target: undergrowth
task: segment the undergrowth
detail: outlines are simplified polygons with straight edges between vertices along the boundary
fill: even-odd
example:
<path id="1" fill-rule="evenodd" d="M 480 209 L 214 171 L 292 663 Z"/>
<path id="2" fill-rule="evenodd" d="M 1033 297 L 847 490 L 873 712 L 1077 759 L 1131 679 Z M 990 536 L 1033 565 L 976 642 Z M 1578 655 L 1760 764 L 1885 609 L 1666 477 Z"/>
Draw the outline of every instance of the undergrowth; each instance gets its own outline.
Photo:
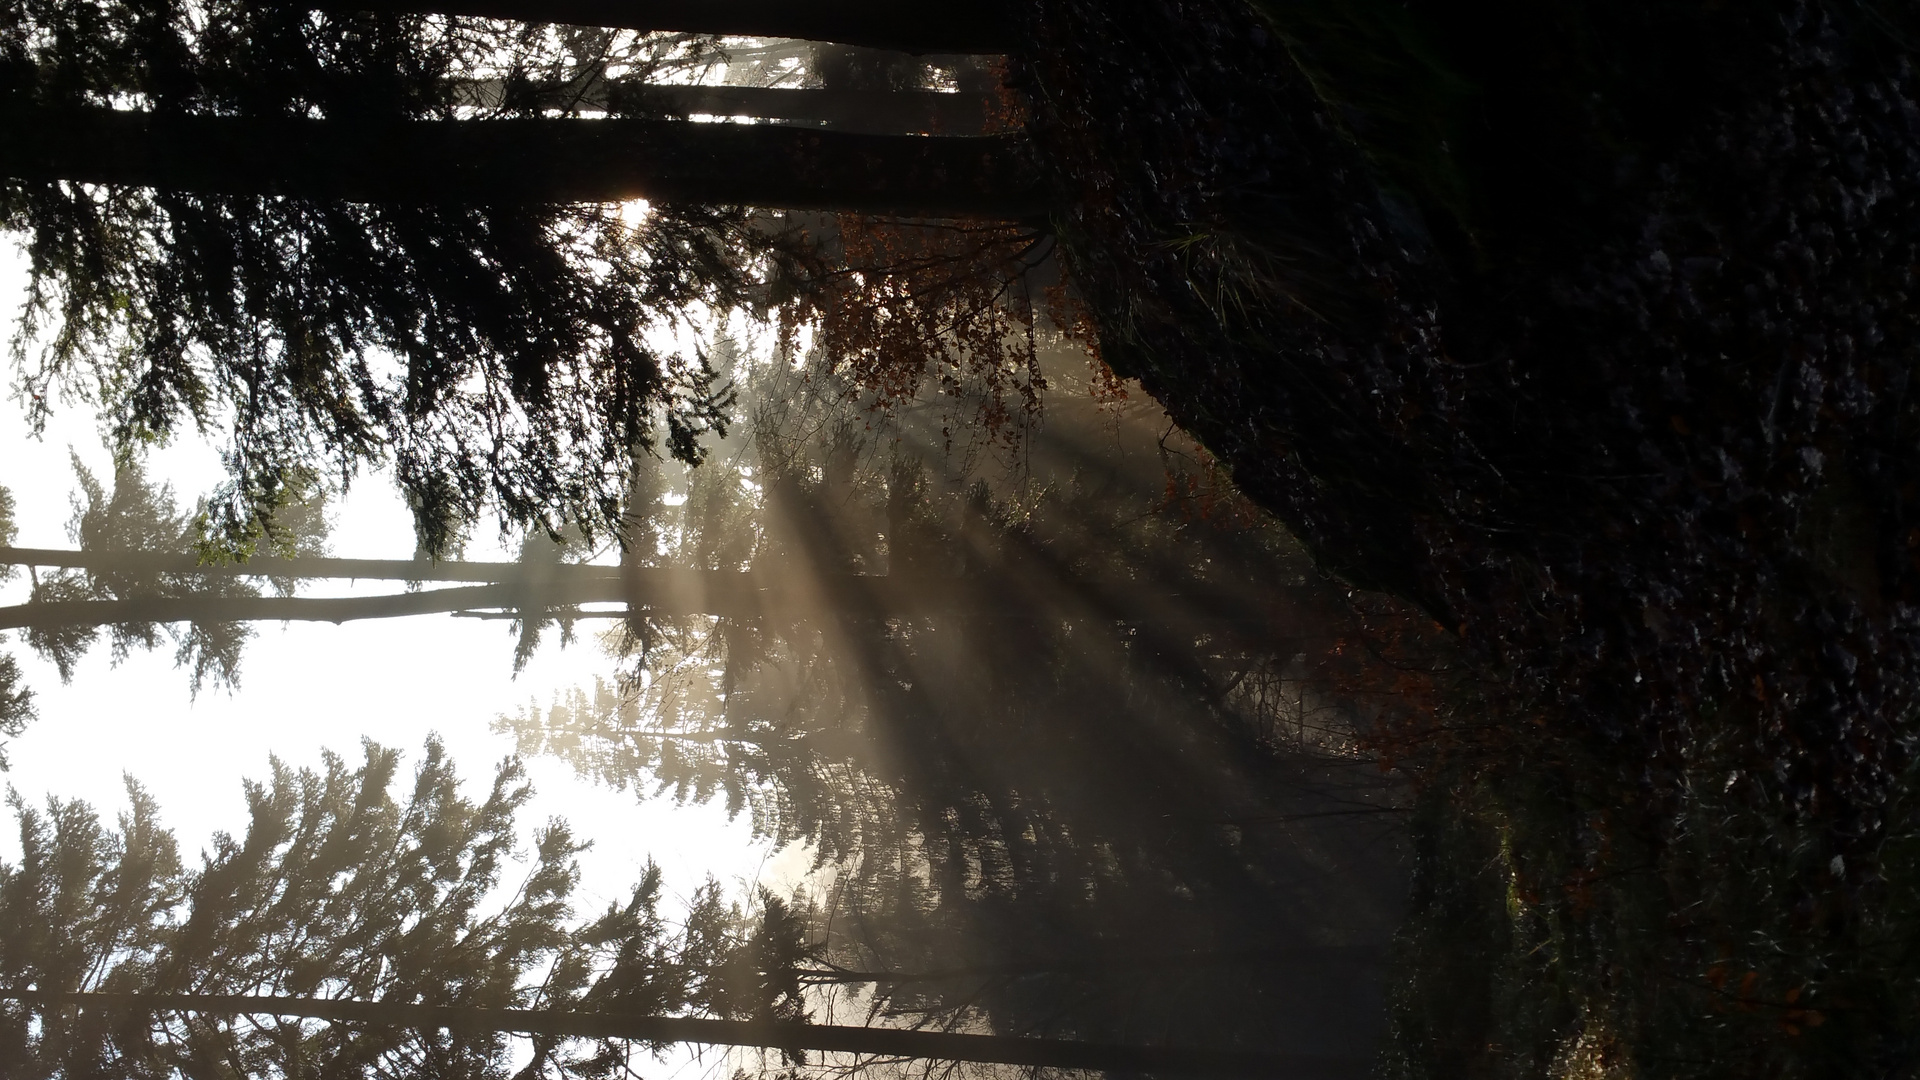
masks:
<path id="1" fill-rule="evenodd" d="M 1920 669 L 1920 399 L 1910 391 L 1920 332 L 1913 302 L 1920 249 L 1920 98 L 1913 5 L 1844 0 L 1389 3 L 1047 0 L 1022 71 L 1062 207 L 1055 232 L 1115 372 L 1138 379 L 1331 574 L 1398 597 L 1322 661 L 1375 719 L 1376 750 L 1420 784 L 1418 910 L 1404 937 L 1394 1070 L 1402 1077 L 1906 1075 L 1916 1064 L 1916 778 Z"/>
<path id="2" fill-rule="evenodd" d="M 1851 869 L 1822 842 L 1822 823 L 1808 820 L 1745 776 L 1751 762 L 1738 723 L 1708 712 L 1695 717 L 1684 764 L 1655 799 L 1625 758 L 1603 741 L 1571 735 L 1548 717 L 1504 711 L 1461 660 L 1449 635 L 1401 605 L 1373 599 L 1353 629 L 1319 661 L 1318 677 L 1372 718 L 1368 749 L 1415 779 L 1413 904 L 1395 948 L 1392 1034 L 1382 1074 L 1390 1080 L 1565 1078 L 1569 1080 L 1724 1076 L 1887 1077 L 1912 1075 L 1920 1058 L 1920 954 L 1913 929 L 1920 921 L 1920 769 L 1908 768 L 1894 782 L 1885 840 Z"/>

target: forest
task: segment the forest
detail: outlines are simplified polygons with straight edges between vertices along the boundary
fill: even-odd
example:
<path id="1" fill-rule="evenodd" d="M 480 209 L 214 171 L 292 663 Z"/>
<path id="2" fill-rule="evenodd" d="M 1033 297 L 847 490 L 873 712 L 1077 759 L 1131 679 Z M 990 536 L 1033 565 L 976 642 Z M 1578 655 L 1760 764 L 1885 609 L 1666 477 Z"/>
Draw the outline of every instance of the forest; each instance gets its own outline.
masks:
<path id="1" fill-rule="evenodd" d="M 1467 1080 L 1916 1076 L 1920 1061 L 1920 404 L 1908 391 L 1920 329 L 1920 6 L 1909 0 L 1012 0 L 904 5 L 868 0 L 6 0 L 0 19 L 0 287 L 11 352 L 0 456 L 0 721 L 13 836 L 0 846 L 0 1076 L 145 1080 L 1102 1075 Z"/>

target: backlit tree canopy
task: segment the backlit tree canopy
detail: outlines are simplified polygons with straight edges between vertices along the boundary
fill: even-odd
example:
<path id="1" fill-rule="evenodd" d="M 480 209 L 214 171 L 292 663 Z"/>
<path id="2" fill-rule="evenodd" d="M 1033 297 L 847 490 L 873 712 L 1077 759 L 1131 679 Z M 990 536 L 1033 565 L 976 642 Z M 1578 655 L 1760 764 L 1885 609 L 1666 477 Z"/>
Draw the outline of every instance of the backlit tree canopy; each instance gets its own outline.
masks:
<path id="1" fill-rule="evenodd" d="M 246 786 L 250 823 L 243 835 L 216 835 L 197 868 L 184 862 L 151 797 L 129 782 L 130 810 L 110 829 L 84 804 L 55 800 L 42 810 L 12 802 L 22 855 L 0 871 L 0 985 L 10 991 L 291 996 L 485 1009 L 544 1008 L 792 1022 L 806 1018 L 786 972 L 800 956 L 799 930 L 778 900 L 748 920 L 710 884 L 697 893 L 682 927 L 670 925 L 658 912 L 663 881 L 652 866 L 627 899 L 596 918 L 577 920 L 571 900 L 581 846 L 560 822 L 541 830 L 521 862 L 514 817 L 531 793 L 517 762 L 504 764 L 483 799 L 465 798 L 443 749 L 431 743 L 405 786 L 398 753 L 370 744 L 357 767 L 331 755 L 320 770 L 295 770 L 275 763 L 270 781 Z M 440 1079 L 499 1075 L 514 1056 L 503 1033 L 191 1015 L 164 1010 L 37 1009 L 15 999 L 0 1005 L 0 1056 L 10 1077 L 326 1076 Z M 624 1042 L 535 1037 L 523 1077 L 619 1075 L 632 1052 Z"/>
<path id="2" fill-rule="evenodd" d="M 663 418 L 673 450 L 691 457 L 698 432 L 718 420 L 719 396 L 701 362 L 650 339 L 695 302 L 725 308 L 744 299 L 743 267 L 727 238 L 740 219 L 729 211 L 661 210 L 638 230 L 612 206 L 377 204 L 17 181 L 0 188 L 0 224 L 24 233 L 35 277 L 24 334 L 45 329 L 50 345 L 25 371 L 37 407 L 75 389 L 94 394 L 123 442 L 163 439 L 185 428 L 224 428 L 233 484 L 220 511 L 236 525 L 270 507 L 304 468 L 348 473 L 362 462 L 390 459 L 416 509 L 427 544 L 442 547 L 483 502 L 498 501 L 514 517 L 604 519 L 628 454 L 648 443 Z M 498 56 L 512 72 L 547 58 L 509 36 L 469 34 L 464 26 L 426 17 L 313 16 L 292 5 L 12 4 L 0 42 L 0 91 L 9 102 L 72 106 L 133 102 L 160 116 L 326 116 L 368 123 L 452 115 L 450 75 L 482 56 Z M 634 57 L 641 64 L 663 62 L 682 48 L 675 43 Z"/>
<path id="3" fill-rule="evenodd" d="M 918 191 L 1000 142 L 841 135 L 817 179 L 795 164 L 821 136 L 786 126 L 693 125 L 662 119 L 674 101 L 642 92 L 599 93 L 605 119 L 570 119 L 584 101 L 557 104 L 553 88 L 583 76 L 626 86 L 712 62 L 711 39 L 497 23 L 429 15 L 309 11 L 294 4 L 24 3 L 0 15 L 0 104 L 11 130 L 10 182 L 0 185 L 0 226 L 24 237 L 31 268 L 21 384 L 38 415 L 75 393 L 99 407 L 122 447 L 169 438 L 185 430 L 220 431 L 231 478 L 212 514 L 238 543 L 295 487 L 316 475 L 348 480 L 362 464 L 390 464 L 414 509 L 422 544 L 438 555 L 486 508 L 519 525 L 604 527 L 616 519 L 630 456 L 656 450 L 694 461 L 702 433 L 725 425 L 728 392 L 703 357 L 694 329 L 737 309 L 766 313 L 816 278 L 838 289 L 838 264 L 813 255 L 834 228 L 710 204 L 756 200 L 817 205 L 839 185 L 878 184 L 862 199 L 888 207 L 890 176 Z M 612 204 L 619 185 L 573 189 L 517 183 L 518 175 L 581 177 L 601 167 L 642 170 L 657 190 L 700 200 Z M 814 195 L 751 186 L 770 182 L 813 184 Z M 478 84 L 499 87 L 484 106 L 473 104 Z M 994 239 L 1017 257 L 1030 238 Z"/>

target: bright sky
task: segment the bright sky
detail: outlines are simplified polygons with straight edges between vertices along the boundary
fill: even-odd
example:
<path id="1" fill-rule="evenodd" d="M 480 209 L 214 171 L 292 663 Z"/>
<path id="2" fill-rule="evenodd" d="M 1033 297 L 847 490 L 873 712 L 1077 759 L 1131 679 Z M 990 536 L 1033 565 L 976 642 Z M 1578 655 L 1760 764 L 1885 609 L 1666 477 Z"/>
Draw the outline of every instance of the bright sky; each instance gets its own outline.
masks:
<path id="1" fill-rule="evenodd" d="M 114 664 L 108 642 L 99 641 L 68 684 L 16 634 L 0 631 L 0 652 L 14 655 L 36 697 L 39 721 L 6 748 L 10 766 L 0 782 L 35 805 L 52 796 L 86 800 L 109 822 L 126 806 L 123 777 L 132 776 L 153 794 L 189 861 L 216 831 L 240 832 L 247 826 L 241 780 L 266 777 L 272 755 L 293 766 L 316 766 L 327 748 L 357 763 L 363 738 L 401 749 L 414 761 L 430 734 L 441 737 L 474 799 L 484 797 L 497 763 L 513 752 L 512 738 L 488 731 L 495 717 L 614 673 L 588 632 L 564 651 L 550 628 L 540 652 L 515 677 L 510 623 L 439 616 L 345 624 L 258 624 L 242 658 L 238 688 L 206 688 L 195 700 L 167 645 Z M 670 901 L 682 901 L 711 874 L 744 900 L 757 882 L 786 893 L 803 880 L 812 861 L 804 850 L 776 851 L 717 807 L 682 807 L 582 782 L 564 762 L 535 758 L 525 763 L 537 795 L 519 818 L 524 834 L 553 817 L 565 818 L 593 848 L 582 855 L 575 910 L 585 917 L 626 898 L 650 858 L 663 868 Z M 16 498 L 19 547 L 69 548 L 74 453 L 110 485 L 112 465 L 85 406 L 58 413 L 42 440 L 30 439 L 9 366 L 0 398 L 0 481 Z M 332 510 L 331 556 L 406 559 L 413 554 L 410 519 L 385 477 L 365 477 Z M 220 481 L 219 460 L 210 445 L 188 441 L 157 451 L 147 461 L 150 478 L 171 483 L 183 508 Z M 14 341 L 25 263 L 7 238 L 0 237 L 0 349 Z M 681 1046 L 649 1073 L 667 1079 L 726 1075 L 743 1057 Z M 463 555 L 476 560 L 512 558 L 491 530 L 481 527 Z M 10 816 L 0 817 L 0 861 L 18 858 L 19 844 Z M 29 589 L 24 572 L 0 586 L 0 604 L 23 603 Z M 390 593 L 401 583 L 374 582 L 343 589 L 329 582 L 328 595 Z"/>
<path id="2" fill-rule="evenodd" d="M 511 739 L 488 731 L 495 716 L 613 672 L 589 636 L 562 651 L 554 633 L 517 679 L 511 669 L 513 642 L 506 622 L 430 616 L 345 624 L 260 625 L 243 658 L 237 690 L 207 689 L 193 701 L 186 672 L 173 668 L 170 648 L 135 654 L 116 667 L 104 640 L 85 658 L 71 685 L 62 686 L 52 666 L 15 639 L 0 646 L 15 655 L 36 695 L 40 719 L 7 749 L 12 768 L 2 781 L 36 804 L 49 795 L 87 799 L 109 820 L 125 803 L 121 777 L 130 773 L 152 792 L 189 858 L 218 830 L 241 831 L 245 825 L 241 779 L 265 776 L 270 754 L 294 765 L 317 764 L 324 747 L 357 761 L 363 737 L 402 749 L 415 759 L 429 733 L 440 734 L 476 798 L 483 796 L 497 762 L 512 752 Z M 558 815 L 596 846 L 583 857 L 578 909 L 584 915 L 625 897 L 650 856 L 662 865 L 671 893 L 685 897 L 711 873 L 743 895 L 745 883 L 761 880 L 784 891 L 805 870 L 805 860 L 790 853 L 782 860 L 719 809 L 646 801 L 576 780 L 565 763 L 538 759 L 527 762 L 538 795 L 520 819 L 526 829 Z M 41 442 L 30 439 L 18 404 L 0 400 L 0 481 L 17 497 L 20 546 L 65 548 L 73 480 L 69 447 L 104 481 L 113 472 L 86 410 L 63 412 Z M 336 509 L 331 554 L 350 557 L 409 558 L 413 547 L 407 512 L 383 477 L 364 479 Z M 218 480 L 218 460 L 204 444 L 184 443 L 154 454 L 150 474 L 171 482 L 185 507 Z M 11 248 L 0 250 L 0 341 L 14 336 L 22 278 L 21 261 Z M 484 528 L 466 553 L 470 559 L 507 558 Z M 26 595 L 25 575 L 0 587 L 0 603 L 19 603 Z M 0 830 L 0 858 L 15 858 L 19 850 L 10 819 Z M 359 592 L 392 591 L 392 582 L 360 586 Z"/>

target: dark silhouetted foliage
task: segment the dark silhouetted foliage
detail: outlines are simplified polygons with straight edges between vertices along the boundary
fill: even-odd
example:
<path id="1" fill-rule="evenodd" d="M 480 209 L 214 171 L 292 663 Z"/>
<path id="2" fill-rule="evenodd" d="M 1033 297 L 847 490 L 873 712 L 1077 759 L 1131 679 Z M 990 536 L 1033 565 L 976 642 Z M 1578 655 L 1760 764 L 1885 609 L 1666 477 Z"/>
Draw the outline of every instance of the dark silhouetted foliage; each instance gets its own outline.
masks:
<path id="1" fill-rule="evenodd" d="M 1920 671 L 1912 292 L 1920 197 L 1912 5 L 1791 0 L 1743 5 L 1648 3 L 1053 3 L 1032 5 L 1032 45 L 1015 66 L 1064 211 L 1057 222 L 1063 258 L 1096 320 L 1106 361 L 1144 386 L 1332 571 L 1415 604 L 1384 619 L 1378 649 L 1448 656 L 1452 669 L 1381 745 L 1436 789 L 1425 818 L 1432 877 L 1412 962 L 1430 960 L 1426 1023 L 1468 1057 L 1407 1057 L 1413 1075 L 1540 1075 L 1557 1055 L 1648 1075 L 1855 1075 L 1911 1071 L 1914 1026 L 1898 1010 L 1915 983 L 1911 956 L 1884 950 L 1917 887 L 1905 866 Z M 1477 1008 L 1492 1021 L 1479 1048 L 1459 1029 Z M 1506 888 L 1473 861 L 1495 844 Z M 1486 983 L 1446 975 L 1492 964 Z"/>
<path id="2" fill-rule="evenodd" d="M 386 463 L 395 470 L 429 551 L 446 553 L 485 505 L 522 524 L 603 526 L 617 515 L 625 463 L 638 447 L 656 445 L 693 458 L 699 433 L 718 423 L 725 396 L 697 356 L 657 350 L 655 343 L 695 306 L 725 310 L 749 299 L 741 214 L 719 209 L 659 207 L 638 226 L 612 206 L 368 204 L 13 181 L 0 188 L 0 225 L 26 235 L 34 282 L 21 341 L 48 330 L 47 348 L 25 370 L 26 388 L 40 408 L 75 390 L 95 400 L 124 448 L 192 429 L 223 432 L 231 483 L 210 508 L 215 525 L 241 541 L 293 483 Z M 13 4 L 0 28 L 0 92 L 10 103 L 59 108 L 131 102 L 165 116 L 328 117 L 370 124 L 455 115 L 451 75 L 480 66 L 520 78 L 568 60 L 552 39 L 428 17 L 308 13 L 296 5 L 216 5 L 195 17 L 179 4 Z M 618 61 L 644 69 L 682 59 L 683 39 L 659 47 L 630 39 Z"/>

